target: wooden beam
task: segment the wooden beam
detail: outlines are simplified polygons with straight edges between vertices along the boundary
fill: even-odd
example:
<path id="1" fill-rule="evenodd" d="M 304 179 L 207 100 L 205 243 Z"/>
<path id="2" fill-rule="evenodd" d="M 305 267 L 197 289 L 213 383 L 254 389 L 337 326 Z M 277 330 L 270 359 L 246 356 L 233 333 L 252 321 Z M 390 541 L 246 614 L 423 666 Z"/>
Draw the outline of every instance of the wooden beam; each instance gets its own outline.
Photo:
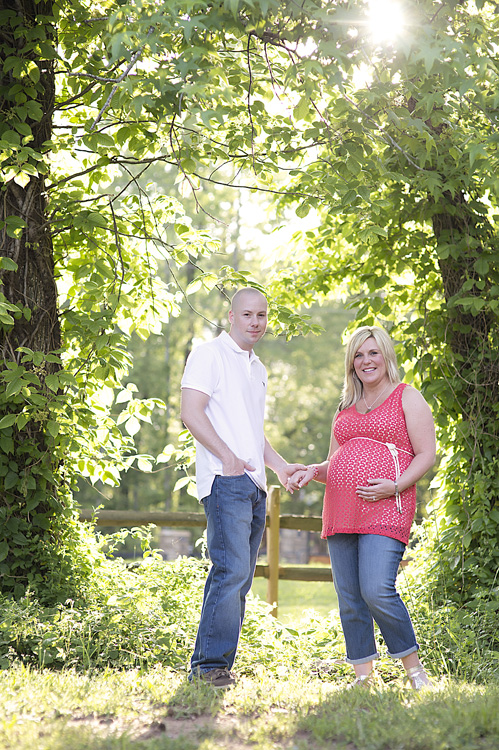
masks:
<path id="1" fill-rule="evenodd" d="M 206 518 L 204 513 L 192 512 L 174 512 L 158 511 L 144 512 L 113 510 L 100 510 L 96 511 L 88 510 L 80 510 L 79 517 L 81 521 L 94 521 L 97 526 L 122 527 L 128 527 L 143 526 L 151 524 L 162 527 L 189 527 L 193 526 L 206 527 Z"/>
<path id="2" fill-rule="evenodd" d="M 308 566 L 288 566 L 279 566 L 278 571 L 278 579 L 302 581 L 332 582 L 331 568 L 326 566 L 322 567 Z M 269 565 L 265 564 L 257 564 L 255 572 L 255 577 L 263 577 L 269 579 Z"/>
<path id="3" fill-rule="evenodd" d="M 97 510 L 81 509 L 79 513 L 79 521 L 94 521 L 97 526 L 114 526 L 121 527 L 142 526 L 151 524 L 161 527 L 189 527 L 193 526 L 206 527 L 206 521 L 205 514 L 201 512 L 132 511 L 116 510 Z M 280 518 L 280 528 L 314 531 L 321 531 L 321 522 L 320 516 L 304 516 L 288 514 L 282 514 Z M 267 526 L 269 526 L 270 518 L 268 513 L 267 518 Z"/>
<path id="4" fill-rule="evenodd" d="M 278 591 L 279 569 L 280 517 L 280 491 L 279 487 L 271 486 L 268 501 L 268 508 L 269 512 L 267 534 L 267 556 L 269 573 L 268 577 L 267 596 L 267 603 L 273 606 L 271 613 L 274 617 L 278 617 Z"/>

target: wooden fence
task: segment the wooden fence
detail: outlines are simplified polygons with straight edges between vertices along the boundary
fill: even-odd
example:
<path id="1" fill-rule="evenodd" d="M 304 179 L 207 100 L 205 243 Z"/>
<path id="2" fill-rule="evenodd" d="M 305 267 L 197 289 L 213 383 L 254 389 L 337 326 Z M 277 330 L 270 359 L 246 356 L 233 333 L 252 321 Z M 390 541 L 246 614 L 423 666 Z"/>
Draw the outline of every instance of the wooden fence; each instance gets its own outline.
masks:
<path id="1" fill-rule="evenodd" d="M 267 593 L 267 602 L 273 605 L 272 614 L 277 617 L 278 599 L 278 583 L 280 579 L 307 581 L 332 581 L 331 570 L 327 567 L 280 565 L 279 536 L 280 528 L 313 531 L 321 531 L 321 520 L 320 516 L 280 515 L 280 487 L 274 485 L 269 489 L 267 515 L 267 564 L 257 563 L 255 576 L 268 578 Z M 95 512 L 87 510 L 80 510 L 80 520 L 89 521 L 94 519 L 97 526 L 124 527 L 132 527 L 152 524 L 162 527 L 206 527 L 205 513 L 199 512 L 144 512 L 109 510 L 99 510 Z"/>

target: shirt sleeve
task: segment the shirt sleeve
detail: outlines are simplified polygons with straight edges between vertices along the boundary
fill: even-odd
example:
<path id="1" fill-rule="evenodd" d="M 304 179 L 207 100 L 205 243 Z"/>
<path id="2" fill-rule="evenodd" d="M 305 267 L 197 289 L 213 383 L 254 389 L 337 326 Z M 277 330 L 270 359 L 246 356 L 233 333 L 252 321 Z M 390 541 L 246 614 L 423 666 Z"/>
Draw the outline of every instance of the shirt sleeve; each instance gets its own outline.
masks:
<path id="1" fill-rule="evenodd" d="M 216 389 L 219 382 L 220 372 L 219 362 L 217 353 L 212 346 L 206 345 L 200 345 L 191 352 L 187 360 L 181 383 L 181 389 L 187 388 L 199 391 L 206 394 L 211 397 Z"/>

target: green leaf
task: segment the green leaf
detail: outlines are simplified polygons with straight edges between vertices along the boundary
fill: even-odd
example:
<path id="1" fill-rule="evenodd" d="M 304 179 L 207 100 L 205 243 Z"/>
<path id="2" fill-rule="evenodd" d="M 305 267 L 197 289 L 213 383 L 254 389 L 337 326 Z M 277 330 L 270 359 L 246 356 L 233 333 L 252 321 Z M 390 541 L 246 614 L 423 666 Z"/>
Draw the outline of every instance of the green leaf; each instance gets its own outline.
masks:
<path id="1" fill-rule="evenodd" d="M 47 423 L 47 429 L 51 436 L 55 438 L 59 433 L 60 429 L 60 427 L 59 423 L 58 423 L 53 420 L 49 420 Z"/>
<path id="2" fill-rule="evenodd" d="M 175 492 L 180 489 L 186 486 L 191 481 L 190 477 L 186 476 L 184 476 L 177 480 L 177 481 L 174 486 L 173 491 Z"/>
<path id="3" fill-rule="evenodd" d="M 16 423 L 18 430 L 22 431 L 28 422 L 29 421 L 29 417 L 26 413 L 22 413 L 16 418 Z"/>
<path id="4" fill-rule="evenodd" d="M 8 384 L 5 393 L 6 397 L 9 398 L 19 393 L 25 384 L 26 386 L 26 381 L 21 377 L 13 380 Z M 0 426 L 1 428 L 1 421 Z"/>
<path id="5" fill-rule="evenodd" d="M 475 270 L 481 275 L 486 275 L 489 271 L 489 265 L 488 261 L 484 258 L 479 258 L 475 261 L 474 266 Z"/>
<path id="6" fill-rule="evenodd" d="M 40 503 L 40 499 L 35 496 L 37 495 L 34 495 L 26 501 L 26 509 L 29 513 L 30 512 L 36 508 Z M 28 478 L 34 481 L 32 476 Z M 32 487 L 28 487 L 28 489 L 35 489 Z"/>
<path id="7" fill-rule="evenodd" d="M 145 459 L 141 457 L 139 457 L 137 461 L 137 466 L 139 470 L 146 473 L 150 473 L 152 470 L 152 464 L 150 460 Z"/>
<path id="8" fill-rule="evenodd" d="M 33 518 L 32 520 L 34 525 L 46 530 L 50 528 L 51 524 L 50 519 L 46 514 L 43 513 L 33 514 Z"/>
<path id="9" fill-rule="evenodd" d="M 125 425 L 125 429 L 128 434 L 132 437 L 139 432 L 140 428 L 140 422 L 136 417 L 132 416 L 126 421 Z"/>
<path id="10" fill-rule="evenodd" d="M 11 215 L 6 217 L 5 222 L 6 227 L 5 229 L 8 236 L 16 239 L 20 237 L 22 233 L 26 226 L 26 222 L 18 216 Z"/>
<path id="11" fill-rule="evenodd" d="M 54 374 L 48 374 L 45 378 L 45 382 L 48 388 L 54 392 L 57 392 L 60 386 L 59 378 L 58 375 Z"/>
<path id="12" fill-rule="evenodd" d="M 299 102 L 297 106 L 293 109 L 293 115 L 296 120 L 300 120 L 305 119 L 309 112 L 310 102 L 308 97 L 302 97 Z"/>
<path id="13" fill-rule="evenodd" d="M 18 271 L 18 267 L 17 263 L 10 258 L 5 256 L 0 256 L 0 268 L 4 270 L 11 271 Z"/>
<path id="14" fill-rule="evenodd" d="M 12 414 L 8 414 L 1 419 L 0 420 L 0 429 L 4 429 L 13 425 L 17 418 L 16 414 L 10 413 Z"/>
<path id="15" fill-rule="evenodd" d="M 102 214 L 95 212 L 91 212 L 86 216 L 86 220 L 91 224 L 98 227 L 105 228 L 108 226 L 108 222 L 106 218 Z"/>
<path id="16" fill-rule="evenodd" d="M 6 490 L 10 489 L 16 485 L 19 481 L 19 477 L 17 473 L 12 471 L 9 471 L 5 478 L 4 487 Z"/>

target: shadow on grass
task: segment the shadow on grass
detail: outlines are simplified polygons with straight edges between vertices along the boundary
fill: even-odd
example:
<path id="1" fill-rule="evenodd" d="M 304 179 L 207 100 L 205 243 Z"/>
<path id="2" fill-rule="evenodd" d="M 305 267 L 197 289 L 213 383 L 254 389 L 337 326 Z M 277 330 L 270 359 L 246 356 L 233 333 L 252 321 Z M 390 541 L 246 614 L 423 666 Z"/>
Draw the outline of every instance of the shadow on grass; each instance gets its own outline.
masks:
<path id="1" fill-rule="evenodd" d="M 352 747 L 373 750 L 395 748 L 399 750 L 420 750 L 465 749 L 496 750 L 499 746 L 499 684 L 486 689 L 482 686 L 442 681 L 431 690 L 415 693 L 409 689 L 401 689 L 399 685 L 387 686 L 383 689 L 371 692 L 367 689 L 340 690 L 330 695 L 316 708 L 298 722 L 299 730 L 308 732 L 321 747 L 330 742 L 351 743 Z"/>

